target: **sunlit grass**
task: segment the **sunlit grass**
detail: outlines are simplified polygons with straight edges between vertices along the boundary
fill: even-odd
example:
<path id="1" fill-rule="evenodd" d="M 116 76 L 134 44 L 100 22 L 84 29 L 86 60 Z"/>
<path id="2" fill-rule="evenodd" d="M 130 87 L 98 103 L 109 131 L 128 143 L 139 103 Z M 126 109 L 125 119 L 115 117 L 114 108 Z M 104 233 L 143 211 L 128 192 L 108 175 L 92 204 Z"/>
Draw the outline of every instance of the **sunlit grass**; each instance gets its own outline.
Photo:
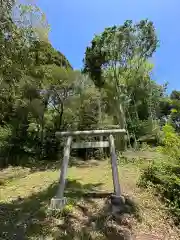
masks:
<path id="1" fill-rule="evenodd" d="M 96 200 L 92 198 L 87 200 L 83 198 L 83 194 L 89 192 L 113 192 L 112 175 L 110 161 L 106 160 L 104 161 L 92 161 L 84 162 L 68 168 L 68 181 L 66 191 L 66 195 L 68 199 L 68 204 L 64 211 L 58 215 L 49 215 L 48 210 L 51 198 L 56 194 L 60 171 L 57 163 L 57 168 L 49 168 L 45 170 L 31 169 L 26 168 L 12 169 L 14 168 L 7 169 L 3 179 L 1 174 L 1 178 L 3 182 L 0 193 L 0 239 L 11 239 L 14 233 L 20 234 L 20 237 L 25 236 L 29 239 L 57 239 L 51 237 L 62 233 L 66 235 L 60 239 L 67 239 L 66 229 L 60 231 L 59 222 L 68 222 L 67 231 L 70 225 L 74 226 L 74 229 L 79 228 L 79 232 L 86 235 L 86 231 L 82 232 L 81 225 L 86 229 L 85 222 L 91 217 L 98 214 L 102 214 L 105 203 L 103 199 Z M 137 184 L 140 174 L 141 169 L 144 164 L 142 160 L 133 162 L 129 161 L 125 162 L 122 158 L 119 163 L 119 176 L 121 188 L 124 194 L 130 196 L 138 204 L 141 218 L 141 222 L 135 218 L 133 221 L 133 230 L 137 235 L 146 232 L 151 233 L 152 228 L 155 233 L 162 232 L 163 236 L 171 236 L 173 232 L 174 239 L 179 239 L 177 232 L 167 220 L 167 215 L 163 206 L 159 200 L 155 198 L 151 191 L 138 188 Z M 89 233 L 98 239 L 105 239 L 100 229 Z M 80 204 L 85 206 L 88 210 L 88 215 L 77 207 Z M 69 231 L 74 234 L 75 229 Z M 86 239 L 94 239 L 92 238 L 83 238 Z M 72 236 L 68 239 L 73 239 Z M 65 218 L 67 214 L 69 217 Z M 16 172 L 14 175 L 14 169 Z"/>

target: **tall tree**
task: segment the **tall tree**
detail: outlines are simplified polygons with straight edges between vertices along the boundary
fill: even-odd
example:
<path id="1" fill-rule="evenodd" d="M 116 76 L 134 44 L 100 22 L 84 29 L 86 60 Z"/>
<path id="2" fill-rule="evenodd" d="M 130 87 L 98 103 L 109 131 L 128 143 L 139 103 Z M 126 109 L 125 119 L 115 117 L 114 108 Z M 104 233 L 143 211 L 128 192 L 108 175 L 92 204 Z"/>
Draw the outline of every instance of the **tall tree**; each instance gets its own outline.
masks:
<path id="1" fill-rule="evenodd" d="M 99 35 L 94 37 L 91 43 L 91 47 L 87 47 L 85 55 L 84 64 L 84 72 L 88 72 L 94 81 L 97 87 L 102 88 L 106 82 L 110 80 L 113 85 L 117 109 L 116 107 L 118 121 L 122 129 L 126 127 L 126 123 L 125 119 L 123 99 L 124 97 L 124 87 L 121 81 L 124 76 L 128 77 L 126 73 L 129 69 L 133 69 L 137 70 L 142 64 L 147 59 L 152 56 L 152 55 L 156 49 L 158 41 L 156 36 L 154 27 L 152 22 L 147 20 L 143 20 L 136 24 L 133 24 L 132 21 L 127 21 L 121 26 L 115 26 L 105 29 L 103 33 Z"/>

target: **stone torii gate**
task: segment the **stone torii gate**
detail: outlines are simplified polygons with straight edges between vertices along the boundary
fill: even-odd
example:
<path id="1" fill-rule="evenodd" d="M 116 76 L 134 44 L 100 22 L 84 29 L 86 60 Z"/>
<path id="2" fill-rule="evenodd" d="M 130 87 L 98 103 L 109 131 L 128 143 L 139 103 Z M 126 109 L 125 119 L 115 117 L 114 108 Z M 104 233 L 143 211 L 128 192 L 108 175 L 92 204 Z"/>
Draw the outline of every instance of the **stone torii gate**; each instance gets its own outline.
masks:
<path id="1" fill-rule="evenodd" d="M 50 208 L 53 209 L 62 209 L 64 205 L 65 205 L 67 201 L 65 197 L 64 196 L 64 192 L 66 179 L 71 147 L 75 149 L 80 148 L 101 148 L 110 147 L 111 160 L 112 174 L 114 188 L 114 192 L 113 196 L 114 202 L 119 203 L 121 203 L 121 190 L 119 181 L 119 177 L 117 163 L 117 158 L 115 148 L 114 138 L 113 135 L 119 135 L 124 136 L 126 133 L 125 129 L 111 129 L 107 130 L 96 130 L 78 131 L 60 132 L 56 132 L 56 137 L 67 137 L 67 140 L 66 145 L 64 149 L 64 156 L 61 168 L 61 171 L 59 184 L 56 196 L 51 199 L 51 204 Z M 73 138 L 77 136 L 108 136 L 108 141 L 90 142 L 72 142 Z"/>

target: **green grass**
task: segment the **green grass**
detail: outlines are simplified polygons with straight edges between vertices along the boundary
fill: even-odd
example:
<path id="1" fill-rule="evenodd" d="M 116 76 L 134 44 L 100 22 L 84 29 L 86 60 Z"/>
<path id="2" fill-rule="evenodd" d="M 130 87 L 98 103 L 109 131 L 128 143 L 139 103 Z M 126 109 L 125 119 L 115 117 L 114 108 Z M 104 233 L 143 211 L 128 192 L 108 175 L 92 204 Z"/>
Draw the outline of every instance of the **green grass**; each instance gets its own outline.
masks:
<path id="1" fill-rule="evenodd" d="M 93 197 L 85 198 L 84 194 L 90 192 L 99 192 L 108 193 L 113 191 L 111 170 L 109 161 L 90 161 L 87 163 L 82 163 L 77 166 L 73 166 L 68 169 L 68 181 L 66 189 L 66 195 L 68 198 L 68 204 L 64 211 L 52 213 L 48 211 L 50 200 L 56 193 L 59 176 L 60 173 L 58 164 L 53 168 L 41 170 L 35 169 L 34 170 L 21 168 L 17 169 L 6 169 L 6 174 L 9 170 L 9 179 L 3 170 L 1 177 L 3 184 L 1 185 L 0 200 L 0 239 L 106 239 L 104 234 L 103 227 L 106 221 L 107 202 L 105 198 L 97 199 Z M 172 227 L 172 223 L 160 201 L 149 191 L 144 190 L 137 187 L 137 183 L 140 175 L 141 167 L 145 164 L 138 160 L 134 162 L 124 162 L 119 164 L 119 174 L 121 186 L 123 193 L 131 198 L 134 205 L 138 205 L 138 213 L 132 213 L 132 229 L 135 235 L 140 236 L 144 234 L 152 234 L 163 237 L 161 239 L 179 239 L 178 230 L 174 227 Z M 21 174 L 17 174 L 18 170 Z"/>

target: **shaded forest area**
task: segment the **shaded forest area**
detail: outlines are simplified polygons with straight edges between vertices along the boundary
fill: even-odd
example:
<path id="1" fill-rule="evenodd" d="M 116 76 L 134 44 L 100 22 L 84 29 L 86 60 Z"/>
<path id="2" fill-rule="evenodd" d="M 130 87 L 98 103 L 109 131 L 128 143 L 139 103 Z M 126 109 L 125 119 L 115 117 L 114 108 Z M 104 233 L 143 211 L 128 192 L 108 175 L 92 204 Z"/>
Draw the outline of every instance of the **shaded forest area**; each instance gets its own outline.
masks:
<path id="1" fill-rule="evenodd" d="M 138 148 L 139 142 L 151 142 L 160 151 L 168 156 L 168 160 L 157 159 L 144 171 L 141 181 L 141 185 L 146 186 L 150 183 L 157 187 L 160 191 L 171 210 L 176 217 L 180 217 L 180 167 L 179 163 L 180 155 L 180 139 L 179 135 L 180 127 L 179 123 L 180 113 L 180 91 L 174 90 L 171 94 L 167 94 L 168 84 L 162 85 L 153 80 L 153 65 L 151 58 L 159 46 L 155 28 L 152 22 L 148 20 L 142 20 L 138 24 L 128 20 L 123 25 L 106 28 L 101 34 L 95 35 L 90 44 L 85 51 L 83 70 L 74 70 L 69 62 L 62 53 L 53 48 L 48 38 L 50 28 L 44 15 L 38 7 L 31 5 L 18 5 L 11 1 L 1 1 L 0 28 L 0 87 L 0 167 L 30 163 L 34 164 L 41 160 L 51 161 L 57 159 L 59 145 L 63 138 L 59 143 L 55 137 L 55 131 L 105 128 L 111 125 L 117 125 L 127 130 L 127 143 L 128 147 Z M 76 155 L 83 156 L 81 152 Z"/>

